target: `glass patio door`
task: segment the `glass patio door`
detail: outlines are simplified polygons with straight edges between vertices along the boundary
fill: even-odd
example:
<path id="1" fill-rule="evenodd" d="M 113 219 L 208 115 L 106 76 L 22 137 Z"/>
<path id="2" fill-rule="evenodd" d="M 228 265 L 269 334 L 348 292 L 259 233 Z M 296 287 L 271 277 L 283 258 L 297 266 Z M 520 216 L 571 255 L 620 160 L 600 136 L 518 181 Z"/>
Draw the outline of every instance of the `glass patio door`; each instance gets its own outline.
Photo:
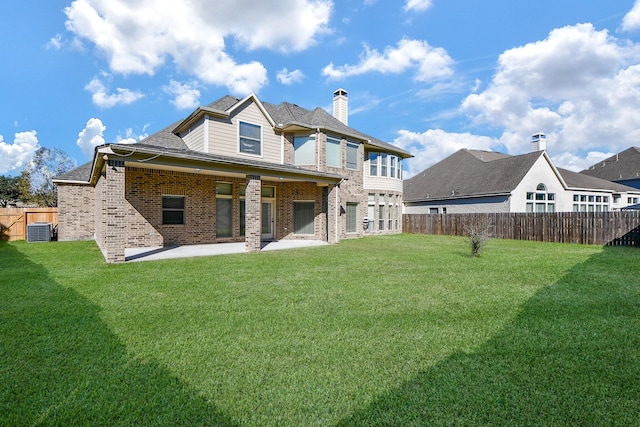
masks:
<path id="1" fill-rule="evenodd" d="M 261 240 L 273 240 L 274 234 L 273 201 L 263 201 L 261 205 L 262 205 L 262 211 Z"/>

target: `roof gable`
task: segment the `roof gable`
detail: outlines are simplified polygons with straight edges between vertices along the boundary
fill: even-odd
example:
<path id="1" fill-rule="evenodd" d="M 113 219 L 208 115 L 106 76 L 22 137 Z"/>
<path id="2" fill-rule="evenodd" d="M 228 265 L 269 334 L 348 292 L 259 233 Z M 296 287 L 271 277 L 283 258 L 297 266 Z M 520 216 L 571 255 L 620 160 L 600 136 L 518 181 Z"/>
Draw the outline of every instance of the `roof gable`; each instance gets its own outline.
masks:
<path id="1" fill-rule="evenodd" d="M 449 198 L 476 197 L 509 193 L 515 189 L 537 160 L 543 155 L 543 151 L 535 152 L 517 156 L 512 156 L 501 153 L 462 149 L 445 159 L 404 182 L 404 199 L 408 201 L 425 200 L 433 198 Z"/>

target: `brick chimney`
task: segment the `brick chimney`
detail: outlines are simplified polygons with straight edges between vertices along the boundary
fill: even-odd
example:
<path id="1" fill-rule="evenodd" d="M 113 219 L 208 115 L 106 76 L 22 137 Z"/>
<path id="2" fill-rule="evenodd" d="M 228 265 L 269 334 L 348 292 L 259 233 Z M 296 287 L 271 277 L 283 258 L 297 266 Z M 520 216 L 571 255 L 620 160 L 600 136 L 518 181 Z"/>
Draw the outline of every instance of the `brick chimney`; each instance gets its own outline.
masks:
<path id="1" fill-rule="evenodd" d="M 339 120 L 346 125 L 348 125 L 348 94 L 346 90 L 342 89 L 337 89 L 333 94 L 333 116 Z"/>

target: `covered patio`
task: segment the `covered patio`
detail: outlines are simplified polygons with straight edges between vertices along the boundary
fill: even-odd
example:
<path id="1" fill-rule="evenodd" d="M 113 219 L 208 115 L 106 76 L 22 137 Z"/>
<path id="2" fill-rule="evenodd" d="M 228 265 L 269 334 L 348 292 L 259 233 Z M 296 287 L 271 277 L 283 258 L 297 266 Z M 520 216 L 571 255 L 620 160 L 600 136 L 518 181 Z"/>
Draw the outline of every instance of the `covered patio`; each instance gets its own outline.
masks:
<path id="1" fill-rule="evenodd" d="M 131 248 L 125 249 L 125 262 L 133 262 L 180 258 L 221 255 L 243 253 L 249 253 L 244 242 L 236 242 L 234 243 L 221 243 L 190 245 L 176 245 L 157 247 Z M 290 249 L 320 246 L 326 246 L 329 242 L 318 240 L 281 240 L 277 241 L 261 242 L 261 251 L 266 251 Z"/>

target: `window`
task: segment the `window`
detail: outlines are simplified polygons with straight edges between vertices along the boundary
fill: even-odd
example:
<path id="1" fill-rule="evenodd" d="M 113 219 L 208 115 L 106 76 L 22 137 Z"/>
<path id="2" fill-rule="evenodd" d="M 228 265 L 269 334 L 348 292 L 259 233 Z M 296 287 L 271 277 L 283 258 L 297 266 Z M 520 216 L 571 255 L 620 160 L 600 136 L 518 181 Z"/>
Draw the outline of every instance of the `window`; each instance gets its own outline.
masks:
<path id="1" fill-rule="evenodd" d="M 433 207 L 429 208 L 429 213 L 432 214 L 438 214 L 439 212 L 439 208 L 435 207 L 436 208 Z"/>
<path id="2" fill-rule="evenodd" d="M 312 201 L 294 201 L 294 234 L 314 234 L 315 203 Z"/>
<path id="3" fill-rule="evenodd" d="M 532 192 L 527 192 L 526 197 L 527 200 L 533 200 L 534 196 L 534 193 Z"/>
<path id="4" fill-rule="evenodd" d="M 262 130 L 261 126 L 239 121 L 239 152 L 242 153 L 255 155 L 259 156 L 262 155 Z"/>
<path id="5" fill-rule="evenodd" d="M 340 139 L 335 138 L 331 137 L 327 137 L 326 148 L 326 160 L 327 166 L 334 167 L 342 167 L 341 148 L 341 143 Z"/>
<path id="6" fill-rule="evenodd" d="M 390 196 L 388 200 L 388 229 L 391 230 L 393 229 L 393 197 L 395 196 Z"/>
<path id="7" fill-rule="evenodd" d="M 369 153 L 370 171 L 370 176 L 377 176 L 378 174 L 378 153 Z"/>
<path id="8" fill-rule="evenodd" d="M 396 176 L 396 160 L 397 160 L 396 156 L 390 156 L 390 177 L 395 178 Z"/>
<path id="9" fill-rule="evenodd" d="M 358 170 L 358 144 L 347 142 L 346 153 L 346 168 L 351 169 Z"/>
<path id="10" fill-rule="evenodd" d="M 398 158 L 398 164 L 397 175 L 397 179 L 402 179 L 402 159 L 400 158 Z"/>
<path id="11" fill-rule="evenodd" d="M 380 230 L 384 230 L 385 220 L 384 210 L 385 210 L 384 202 L 385 198 L 384 194 L 380 194 L 379 196 L 378 217 L 379 221 L 378 228 Z"/>
<path id="12" fill-rule="evenodd" d="M 367 213 L 368 223 L 368 227 L 367 229 L 372 231 L 375 230 L 375 194 L 371 193 L 369 194 L 368 195 L 368 209 Z"/>
<path id="13" fill-rule="evenodd" d="M 538 191 L 546 191 L 546 187 L 545 184 L 541 183 L 536 187 L 537 192 Z"/>
<path id="14" fill-rule="evenodd" d="M 232 183 L 217 182 L 216 185 L 216 237 L 232 237 Z"/>
<path id="15" fill-rule="evenodd" d="M 216 237 L 232 237 L 232 199 L 228 198 L 222 198 L 218 197 L 216 200 Z"/>
<path id="16" fill-rule="evenodd" d="M 261 191 L 261 197 L 264 198 L 275 198 L 275 187 L 271 186 L 262 186 Z"/>
<path id="17" fill-rule="evenodd" d="M 387 176 L 387 168 L 388 170 L 387 159 L 388 157 L 386 153 L 382 153 L 380 157 L 381 159 L 381 171 L 380 176 L 385 177 Z"/>
<path id="18" fill-rule="evenodd" d="M 246 236 L 246 204 L 245 200 L 246 190 L 246 184 L 241 184 L 240 187 L 240 213 L 239 211 L 240 216 L 239 220 L 240 224 L 240 236 Z"/>
<path id="19" fill-rule="evenodd" d="M 357 224 L 358 213 L 358 203 L 348 202 L 346 204 L 346 233 L 356 233 L 358 230 Z"/>
<path id="20" fill-rule="evenodd" d="M 316 143 L 315 136 L 300 136 L 294 137 L 294 164 L 299 165 L 315 165 L 315 159 Z"/>
<path id="21" fill-rule="evenodd" d="M 162 224 L 184 224 L 185 196 L 162 196 Z"/>
<path id="22" fill-rule="evenodd" d="M 533 203 L 526 203 L 526 212 L 528 213 L 532 213 L 533 211 Z"/>

